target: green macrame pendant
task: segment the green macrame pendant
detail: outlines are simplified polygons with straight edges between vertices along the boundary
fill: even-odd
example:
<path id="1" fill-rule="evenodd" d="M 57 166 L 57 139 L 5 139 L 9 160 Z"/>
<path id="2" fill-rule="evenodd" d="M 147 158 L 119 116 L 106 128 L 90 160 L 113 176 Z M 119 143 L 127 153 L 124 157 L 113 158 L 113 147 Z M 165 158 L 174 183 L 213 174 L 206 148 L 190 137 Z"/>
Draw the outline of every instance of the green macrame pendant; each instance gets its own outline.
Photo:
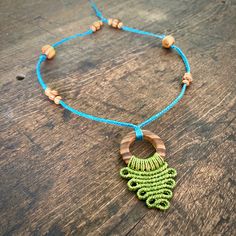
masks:
<path id="1" fill-rule="evenodd" d="M 127 165 L 128 166 L 121 169 L 120 174 L 123 178 L 128 179 L 128 183 L 127 183 L 129 190 L 136 191 L 137 197 L 141 200 L 145 200 L 148 207 L 151 208 L 157 208 L 163 210 L 167 210 L 170 206 L 170 202 L 169 202 L 173 195 L 172 190 L 175 186 L 175 182 L 174 178 L 177 174 L 176 170 L 172 168 L 169 168 L 167 162 L 165 162 L 163 158 L 165 157 L 166 151 L 164 143 L 159 136 L 147 130 L 142 130 L 143 135 L 143 139 L 149 141 L 154 147 L 156 151 L 154 155 L 146 159 L 142 159 L 138 158 L 131 154 L 130 150 L 130 146 L 136 139 L 136 132 L 131 132 L 124 137 L 121 142 L 120 151 L 122 158 Z"/>
<path id="2" fill-rule="evenodd" d="M 128 163 L 128 166 L 121 169 L 120 174 L 122 177 L 129 180 L 127 184 L 130 191 L 136 191 L 137 197 L 141 200 L 145 200 L 148 207 L 153 208 L 158 208 L 162 210 L 167 210 L 170 206 L 169 200 L 171 199 L 173 194 L 172 191 L 175 185 L 175 180 L 173 179 L 177 174 L 176 170 L 172 168 L 168 168 L 168 165 L 158 153 L 155 153 L 154 155 L 146 159 L 140 159 L 134 156 L 132 156 Z"/>

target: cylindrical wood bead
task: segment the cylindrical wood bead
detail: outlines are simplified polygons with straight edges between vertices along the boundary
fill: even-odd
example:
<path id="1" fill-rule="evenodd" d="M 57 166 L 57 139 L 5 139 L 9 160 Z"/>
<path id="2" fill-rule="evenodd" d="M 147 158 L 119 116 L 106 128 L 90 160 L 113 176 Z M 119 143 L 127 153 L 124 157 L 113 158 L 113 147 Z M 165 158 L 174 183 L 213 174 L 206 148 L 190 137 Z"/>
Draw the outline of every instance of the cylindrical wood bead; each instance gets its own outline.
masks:
<path id="1" fill-rule="evenodd" d="M 98 29 L 100 29 L 102 25 L 101 22 L 102 21 L 96 21 L 98 22 L 94 22 L 94 26 Z"/>
<path id="2" fill-rule="evenodd" d="M 49 97 L 51 94 L 51 89 L 48 87 L 47 87 L 44 92 L 45 94 L 45 95 Z"/>
<path id="3" fill-rule="evenodd" d="M 46 45 L 42 47 L 42 54 L 45 54 L 47 57 L 47 59 L 52 59 L 56 54 L 56 52 L 54 48 L 50 45 Z"/>
<path id="4" fill-rule="evenodd" d="M 117 19 L 113 19 L 112 26 L 112 27 L 117 28 L 120 21 Z"/>
<path id="5" fill-rule="evenodd" d="M 59 105 L 60 101 L 62 98 L 61 96 L 56 96 L 54 99 L 54 103 L 58 105 Z"/>
<path id="6" fill-rule="evenodd" d="M 97 30 L 95 26 L 93 25 L 91 25 L 90 28 L 93 32 L 96 32 Z"/>
<path id="7" fill-rule="evenodd" d="M 48 96 L 50 100 L 54 101 L 54 100 L 56 96 L 52 94 L 51 94 Z"/>
<path id="8" fill-rule="evenodd" d="M 121 29 L 123 25 L 123 23 L 121 22 L 119 22 L 118 27 L 118 29 Z"/>
<path id="9" fill-rule="evenodd" d="M 109 18 L 108 21 L 108 25 L 111 26 L 112 24 L 113 19 L 111 18 Z"/>
<path id="10" fill-rule="evenodd" d="M 169 35 L 165 37 L 162 41 L 162 46 L 165 48 L 170 48 L 175 42 L 175 40 L 173 36 Z"/>
<path id="11" fill-rule="evenodd" d="M 193 81 L 191 73 L 185 73 L 183 77 L 182 78 L 182 83 L 187 85 L 188 87 L 192 82 Z"/>
<path id="12" fill-rule="evenodd" d="M 94 25 L 98 31 L 99 29 L 100 31 L 101 26 L 100 26 L 99 22 L 95 22 Z"/>
<path id="13" fill-rule="evenodd" d="M 123 24 L 120 19 L 110 19 L 112 18 L 108 19 L 108 25 L 112 26 L 110 27 L 121 29 L 123 25 Z"/>
<path id="14" fill-rule="evenodd" d="M 90 26 L 90 29 L 94 32 L 98 31 L 101 27 L 103 24 L 103 22 L 101 21 L 96 21 L 98 22 L 94 22 L 93 25 Z"/>
<path id="15" fill-rule="evenodd" d="M 51 93 L 52 95 L 57 96 L 59 95 L 58 91 L 56 90 L 52 90 Z"/>

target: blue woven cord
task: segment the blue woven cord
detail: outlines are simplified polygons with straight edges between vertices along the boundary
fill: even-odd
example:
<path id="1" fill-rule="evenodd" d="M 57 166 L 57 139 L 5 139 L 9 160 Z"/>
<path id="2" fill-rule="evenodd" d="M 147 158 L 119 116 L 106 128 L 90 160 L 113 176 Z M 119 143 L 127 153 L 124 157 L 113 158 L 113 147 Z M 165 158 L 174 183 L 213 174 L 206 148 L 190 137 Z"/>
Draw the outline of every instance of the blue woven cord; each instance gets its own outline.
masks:
<path id="1" fill-rule="evenodd" d="M 149 124 L 162 116 L 177 104 L 183 97 L 187 87 L 186 84 L 183 84 L 181 91 L 177 97 L 167 106 L 162 110 L 141 123 L 136 125 L 131 123 L 125 122 L 109 119 L 97 117 L 75 109 L 71 107 L 67 104 L 64 101 L 60 100 L 60 105 L 71 112 L 79 116 L 95 121 L 109 124 L 118 126 L 125 127 L 133 128 L 136 134 L 136 140 L 143 140 L 143 131 L 140 129 Z M 41 68 L 41 64 L 46 60 L 46 55 L 42 54 L 40 56 L 36 66 L 36 72 L 38 80 L 44 91 L 47 87 L 47 86 L 42 77 L 40 72 Z M 153 34 L 153 33 L 140 30 L 132 28 L 124 25 L 121 29 L 130 32 L 154 37 L 162 39 L 166 36 L 163 34 Z M 90 29 L 83 33 L 76 34 L 65 38 L 51 45 L 55 48 L 62 44 L 78 37 L 88 36 L 94 32 Z M 187 58 L 180 48 L 175 45 L 172 45 L 171 48 L 175 50 L 179 54 L 182 59 L 185 66 L 186 72 L 190 73 L 190 66 Z M 108 23 L 108 20 L 104 17 L 95 4 L 92 0 L 89 0 L 98 18 L 100 18 L 104 23 Z"/>
<path id="2" fill-rule="evenodd" d="M 93 33 L 93 32 L 90 28 L 89 30 L 83 33 L 76 34 L 63 39 L 53 44 L 52 47 L 55 47 L 53 48 L 57 47 L 62 44 L 78 37 L 82 37 Z"/>
<path id="3" fill-rule="evenodd" d="M 162 110 L 151 117 L 145 121 L 139 124 L 138 126 L 141 128 L 147 125 L 153 121 L 159 118 L 169 111 L 172 108 L 181 100 L 184 95 L 184 94 L 186 90 L 186 85 L 185 83 L 182 87 L 181 91 L 177 97 L 166 107 Z"/>
<path id="4" fill-rule="evenodd" d="M 161 39 L 162 39 L 166 36 L 163 34 L 155 34 L 153 33 L 140 30 L 126 26 L 122 26 L 121 30 L 122 28 L 122 30 L 138 34 L 150 36 L 155 37 Z"/>
<path id="5" fill-rule="evenodd" d="M 175 50 L 180 56 L 182 59 L 184 63 L 186 72 L 189 73 L 190 73 L 191 69 L 190 71 L 190 65 L 187 58 L 180 48 L 175 45 L 172 45 L 171 48 Z"/>
<path id="6" fill-rule="evenodd" d="M 90 0 L 89 1 L 91 5 L 91 6 L 95 12 L 97 17 L 103 22 L 106 23 L 108 23 L 108 19 L 107 19 L 104 17 L 103 16 L 100 10 L 99 10 L 94 2 L 95 1 Z"/>
<path id="7" fill-rule="evenodd" d="M 39 59 L 36 66 L 36 72 L 38 80 L 40 84 L 44 91 L 47 87 L 47 86 L 44 81 L 41 75 L 40 69 L 41 71 L 41 66 L 42 62 L 46 60 L 46 55 L 40 55 Z"/>

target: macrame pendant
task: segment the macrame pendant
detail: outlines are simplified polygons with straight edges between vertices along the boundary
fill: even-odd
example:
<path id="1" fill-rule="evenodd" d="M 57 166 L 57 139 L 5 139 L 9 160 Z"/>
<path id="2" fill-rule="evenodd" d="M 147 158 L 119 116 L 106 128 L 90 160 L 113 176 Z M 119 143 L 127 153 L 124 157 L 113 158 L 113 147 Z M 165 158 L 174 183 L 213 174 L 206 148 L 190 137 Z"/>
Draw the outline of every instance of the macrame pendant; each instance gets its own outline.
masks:
<path id="1" fill-rule="evenodd" d="M 130 145 L 134 142 L 136 137 L 135 132 L 130 133 L 122 140 L 121 145 L 120 152 L 124 161 L 127 165 L 127 167 L 122 168 L 120 172 L 120 176 L 128 180 L 127 184 L 130 191 L 136 191 L 137 197 L 141 200 L 146 200 L 146 205 L 150 208 L 157 208 L 163 210 L 167 210 L 170 206 L 170 202 L 169 202 L 173 195 L 172 190 L 175 186 L 175 182 L 174 178 L 177 174 L 176 170 L 172 168 L 169 168 L 167 163 L 163 159 L 165 156 L 165 147 L 163 142 L 160 137 L 147 130 L 143 130 L 143 135 L 144 139 L 149 140 L 156 149 L 156 153 L 152 156 L 146 159 L 141 159 L 132 155 L 129 149 Z"/>

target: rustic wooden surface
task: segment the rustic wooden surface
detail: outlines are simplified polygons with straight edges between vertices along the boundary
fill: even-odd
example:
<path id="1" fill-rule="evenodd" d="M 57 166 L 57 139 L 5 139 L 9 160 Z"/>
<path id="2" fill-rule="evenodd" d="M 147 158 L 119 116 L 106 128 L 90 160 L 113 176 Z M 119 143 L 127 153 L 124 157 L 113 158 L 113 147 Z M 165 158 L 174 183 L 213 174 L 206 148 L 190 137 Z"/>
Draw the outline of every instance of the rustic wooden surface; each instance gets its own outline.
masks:
<path id="1" fill-rule="evenodd" d="M 182 48 L 189 58 L 192 68 L 194 82 L 181 103 L 162 118 L 145 128 L 159 135 L 165 143 L 167 150 L 167 160 L 178 172 L 177 182 L 170 208 L 167 212 L 147 209 L 144 203 L 139 201 L 133 193 L 127 190 L 126 183 L 118 174 L 120 169 L 124 164 L 119 155 L 119 142 L 131 130 L 97 123 L 77 117 L 48 101 L 41 91 L 35 75 L 35 65 L 41 46 L 47 43 L 53 43 L 66 36 L 87 30 L 88 26 L 97 19 L 86 0 L 42 1 L 25 0 L 9 1 L 0 1 L 0 72 L 1 76 L 0 107 L 0 235 L 181 235 L 235 235 L 236 210 L 235 205 L 235 109 L 236 91 L 235 74 L 236 32 L 235 28 L 236 6 L 234 0 L 193 0 L 189 1 L 143 0 L 124 0 L 96 1 L 106 17 L 120 17 L 126 25 L 158 33 L 172 33 L 176 39 L 176 44 Z M 180 92 L 179 77 L 184 73 L 183 64 L 176 54 L 161 48 L 161 43 L 158 39 L 144 37 L 104 27 L 102 31 L 82 39 L 77 39 L 58 48 L 55 60 L 46 63 L 42 68 L 42 73 L 49 86 L 57 88 L 65 100 L 77 109 L 96 115 L 136 123 L 144 120 L 169 103 Z M 133 148 L 133 152 L 144 156 L 152 152 L 150 145 L 136 143 Z M 20 74 L 27 76 L 22 81 L 15 78 Z"/>

